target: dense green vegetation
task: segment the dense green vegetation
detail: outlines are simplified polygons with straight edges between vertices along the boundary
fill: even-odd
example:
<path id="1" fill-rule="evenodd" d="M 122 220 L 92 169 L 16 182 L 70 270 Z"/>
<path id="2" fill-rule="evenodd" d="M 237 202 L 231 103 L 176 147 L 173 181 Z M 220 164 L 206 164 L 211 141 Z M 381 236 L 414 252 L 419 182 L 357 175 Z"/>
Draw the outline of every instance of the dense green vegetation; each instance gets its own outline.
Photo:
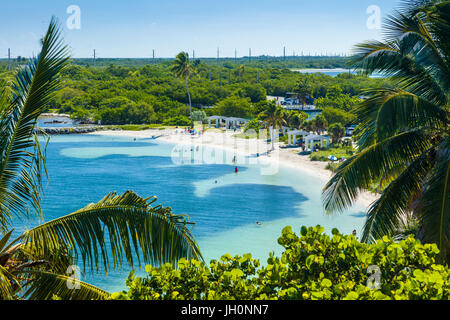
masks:
<path id="1" fill-rule="evenodd" d="M 102 124 L 149 124 L 186 125 L 186 118 L 189 118 L 189 97 L 186 91 L 186 83 L 173 75 L 172 60 L 164 63 L 152 64 L 136 67 L 126 67 L 111 64 L 104 67 L 84 67 L 73 63 L 63 72 L 63 87 L 49 104 L 49 110 L 70 114 L 78 120 L 97 122 L 101 120 Z M 196 60 L 190 62 L 197 72 L 189 76 L 189 90 L 194 111 L 204 109 L 208 115 L 214 114 L 250 118 L 254 118 L 267 107 L 266 95 L 277 96 L 284 96 L 286 92 L 303 92 L 300 85 L 307 80 L 313 96 L 320 107 L 325 109 L 329 122 L 338 121 L 344 125 L 352 122 L 355 118 L 350 112 L 358 101 L 358 97 L 366 87 L 392 86 L 391 81 L 347 74 L 342 74 L 334 78 L 321 74 L 306 75 L 283 68 L 264 61 L 258 64 L 246 64 L 226 63 L 222 65 L 210 64 Z"/>
<path id="2" fill-rule="evenodd" d="M 269 64 L 276 68 L 291 68 L 295 69 L 308 68 L 324 68 L 328 69 L 335 68 L 345 68 L 349 66 L 349 60 L 347 57 L 329 56 L 288 56 L 284 59 L 283 57 L 259 56 L 250 58 L 246 57 L 234 59 L 235 58 L 220 58 L 218 62 L 216 58 L 199 58 L 193 59 L 209 65 L 218 65 L 220 66 L 234 64 L 263 68 Z M 162 64 L 167 66 L 171 64 L 173 59 L 169 58 L 97 58 L 95 66 L 100 67 L 106 67 L 112 64 L 118 66 L 125 67 L 138 68 L 152 64 Z M 94 67 L 94 58 L 77 58 L 72 61 L 78 65 L 86 67 Z M 11 69 L 26 63 L 27 58 L 18 56 L 10 60 Z M 0 69 L 7 67 L 8 59 L 0 59 Z"/>
<path id="3" fill-rule="evenodd" d="M 146 266 L 147 277 L 138 277 L 132 272 L 126 282 L 129 290 L 111 294 L 111 299 L 156 300 L 176 299 L 199 300 L 237 299 L 242 300 L 273 299 L 319 300 L 331 299 L 358 300 L 450 299 L 450 269 L 446 266 L 436 264 L 436 258 L 439 252 L 435 244 L 423 244 L 411 237 L 398 241 L 385 237 L 373 244 L 362 243 L 352 235 L 342 235 L 335 228 L 329 237 L 321 226 L 311 228 L 302 227 L 298 237 L 289 226 L 284 229 L 278 242 L 285 250 L 280 258 L 270 254 L 267 264 L 263 266 L 249 254 L 233 257 L 229 254 L 222 256 L 220 260 L 211 260 L 209 266 L 197 260 L 180 260 L 177 265 L 167 264 L 160 267 Z"/>

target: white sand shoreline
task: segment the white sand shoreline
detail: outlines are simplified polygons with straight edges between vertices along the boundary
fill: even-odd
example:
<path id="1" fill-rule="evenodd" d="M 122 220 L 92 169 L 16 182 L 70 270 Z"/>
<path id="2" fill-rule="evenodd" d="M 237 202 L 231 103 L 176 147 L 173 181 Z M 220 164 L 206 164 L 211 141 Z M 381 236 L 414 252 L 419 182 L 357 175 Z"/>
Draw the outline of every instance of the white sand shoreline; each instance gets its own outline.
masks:
<path id="1" fill-rule="evenodd" d="M 187 134 L 181 133 L 175 134 L 175 129 L 160 131 L 162 130 L 150 129 L 151 130 L 135 131 L 114 130 L 91 132 L 90 135 L 96 135 L 126 137 L 141 139 L 150 138 L 165 134 L 157 139 L 180 145 L 203 146 L 208 146 L 235 152 L 235 154 L 243 156 L 254 155 L 258 152 L 260 153 L 259 160 L 266 162 L 270 162 L 277 161 L 279 165 L 291 168 L 295 170 L 304 172 L 320 180 L 324 184 L 329 180 L 332 174 L 329 170 L 325 169 L 327 162 L 311 161 L 308 156 L 298 155 L 293 149 L 285 148 L 278 148 L 276 143 L 276 151 L 272 152 L 270 156 L 263 154 L 272 147 L 261 140 L 237 138 L 233 137 L 234 132 L 230 132 L 224 133 L 208 131 L 203 135 L 193 137 Z M 376 195 L 369 192 L 363 192 L 358 198 L 357 203 L 367 208 L 371 203 L 377 199 Z"/>

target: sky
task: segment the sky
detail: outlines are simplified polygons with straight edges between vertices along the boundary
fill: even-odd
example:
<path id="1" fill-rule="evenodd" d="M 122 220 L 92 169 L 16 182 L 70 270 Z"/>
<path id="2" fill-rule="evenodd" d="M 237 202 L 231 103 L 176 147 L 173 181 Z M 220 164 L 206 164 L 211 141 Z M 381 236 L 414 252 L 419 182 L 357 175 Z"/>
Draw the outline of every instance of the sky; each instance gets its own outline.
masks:
<path id="1" fill-rule="evenodd" d="M 22 56 L 29 57 L 39 51 L 39 40 L 44 33 L 52 16 L 56 16 L 60 21 L 65 42 L 70 46 L 73 58 L 92 58 L 94 48 L 99 58 L 150 58 L 154 49 L 156 57 L 173 57 L 180 51 L 195 52 L 195 57 L 217 57 L 217 47 L 221 57 L 234 57 L 236 49 L 238 57 L 248 56 L 250 47 L 253 56 L 266 55 L 281 56 L 286 46 L 286 55 L 317 54 L 335 53 L 348 55 L 355 44 L 362 41 L 382 38 L 382 30 L 377 28 L 377 13 L 367 8 L 378 8 L 382 19 L 400 4 L 398 0 L 183 0 L 38 0 L 1 0 L 0 9 L 0 58 L 6 58 L 10 47 L 12 57 Z M 78 6 L 80 15 L 74 15 L 74 11 L 67 13 L 67 9 L 73 5 Z M 76 24 L 78 16 L 80 24 Z"/>

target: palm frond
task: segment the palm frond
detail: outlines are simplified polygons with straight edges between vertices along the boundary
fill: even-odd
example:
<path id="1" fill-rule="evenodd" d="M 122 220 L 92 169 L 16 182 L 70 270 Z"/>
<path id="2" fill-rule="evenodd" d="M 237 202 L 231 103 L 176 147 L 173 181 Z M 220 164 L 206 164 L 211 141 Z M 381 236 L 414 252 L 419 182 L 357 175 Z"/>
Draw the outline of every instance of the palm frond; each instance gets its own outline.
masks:
<path id="1" fill-rule="evenodd" d="M 42 151 L 39 147 L 36 137 L 33 133 L 37 118 L 45 109 L 48 103 L 59 86 L 59 74 L 67 66 L 69 59 L 66 48 L 60 40 L 60 34 L 56 20 L 52 19 L 46 34 L 42 40 L 42 47 L 41 52 L 37 58 L 33 58 L 25 67 L 18 72 L 11 88 L 11 103 L 0 110 L 0 202 L 0 228 L 5 230 L 12 215 L 22 216 L 27 211 L 30 204 L 36 212 L 40 213 L 41 172 L 44 165 Z"/>
<path id="2" fill-rule="evenodd" d="M 72 253 L 70 249 L 66 247 L 64 243 L 61 243 L 59 247 L 54 248 L 54 251 L 47 250 L 44 255 L 42 255 L 43 251 L 38 248 L 34 247 L 30 245 L 22 245 L 19 247 L 15 256 L 17 260 L 22 261 L 22 263 L 11 268 L 12 271 L 19 271 L 30 267 L 29 263 L 32 263 L 34 267 L 43 265 L 46 271 L 52 272 L 60 274 L 64 274 L 68 267 L 74 264 L 74 258 Z"/>
<path id="3" fill-rule="evenodd" d="M 419 207 L 419 211 L 425 232 L 423 241 L 431 243 L 436 243 L 441 251 L 441 262 L 446 261 L 450 261 L 450 230 L 450 137 L 447 137 L 441 144 L 436 152 L 436 165 L 430 174 L 431 176 L 424 187 L 422 192 L 422 196 Z"/>
<path id="4" fill-rule="evenodd" d="M 84 267 L 98 272 L 102 266 L 104 272 L 108 272 L 110 267 L 109 254 L 112 258 L 114 270 L 121 265 L 124 258 L 132 267 L 134 263 L 133 253 L 137 256 L 138 264 L 141 265 L 140 252 L 144 262 L 155 265 L 177 261 L 180 257 L 202 259 L 199 248 L 188 227 L 191 223 L 184 216 L 171 214 L 171 208 L 151 205 L 156 201 L 155 197 L 144 199 L 130 191 L 121 195 L 109 194 L 97 203 L 89 205 L 69 215 L 50 221 L 30 230 L 25 233 L 23 243 L 32 246 L 41 250 L 39 256 L 44 257 L 54 251 L 63 244 L 73 252 L 75 257 L 80 257 Z"/>
<path id="5" fill-rule="evenodd" d="M 396 177 L 383 191 L 381 195 L 370 207 L 367 214 L 367 218 L 363 230 L 362 241 L 367 242 L 372 242 L 377 239 L 381 239 L 384 235 L 391 235 L 397 230 L 404 220 L 404 216 L 408 214 L 411 210 L 411 199 L 419 193 L 422 186 L 421 183 L 426 176 L 432 165 L 427 152 L 426 152 L 409 164 L 407 168 Z"/>
<path id="6" fill-rule="evenodd" d="M 384 41 L 373 41 L 362 43 L 355 48 L 354 67 L 361 69 L 362 73 L 369 74 L 377 71 L 391 77 L 397 84 L 398 89 L 377 89 L 368 94 L 372 96 L 356 108 L 359 125 L 358 143 L 359 153 L 343 164 L 324 189 L 324 202 L 330 210 L 342 210 L 353 202 L 359 190 L 380 174 L 384 189 L 381 196 L 369 209 L 363 239 L 369 241 L 390 233 L 399 228 L 406 230 L 418 229 L 417 236 L 424 242 L 435 243 L 440 247 L 442 260 L 450 255 L 449 181 L 449 118 L 450 56 L 450 0 L 404 0 L 400 9 L 388 17 L 384 23 L 385 37 Z M 396 146 L 386 141 L 396 141 L 400 144 Z M 422 136 L 414 137 L 413 131 Z M 408 136 L 412 141 L 402 140 Z"/>
<path id="7" fill-rule="evenodd" d="M 371 103 L 375 102 L 379 107 L 377 113 L 376 123 L 377 135 L 377 139 L 382 140 L 397 133 L 414 128 L 422 128 L 425 130 L 434 130 L 445 127 L 447 120 L 447 112 L 436 105 L 418 96 L 406 91 L 399 89 L 394 90 L 377 90 L 376 94 L 366 103 Z"/>
<path id="8" fill-rule="evenodd" d="M 105 300 L 109 295 L 109 293 L 97 287 L 70 276 L 43 271 L 35 270 L 30 270 L 17 273 L 26 277 L 27 281 L 23 288 L 23 296 L 30 300 L 49 300 L 53 299 L 72 300 Z"/>
<path id="9" fill-rule="evenodd" d="M 4 267 L 0 265 L 0 300 L 13 300 L 15 297 L 15 291 L 14 285 L 18 285 L 18 283 L 13 275 Z"/>
<path id="10" fill-rule="evenodd" d="M 6 246 L 14 230 L 13 228 L 12 230 L 11 230 L 5 234 L 4 234 L 0 240 L 0 255 L 4 248 L 7 249 L 7 246 Z"/>
<path id="11" fill-rule="evenodd" d="M 355 47 L 355 55 L 352 59 L 354 67 L 364 74 L 370 74 L 374 72 L 380 72 L 388 76 L 393 77 L 398 80 L 401 86 L 411 92 L 433 102 L 446 104 L 447 99 L 446 91 L 448 87 L 442 85 L 442 76 L 449 76 L 445 71 L 448 67 L 444 68 L 444 74 L 434 65 L 437 63 L 446 63 L 439 57 L 435 57 L 434 52 L 424 42 L 421 47 L 415 34 L 409 34 L 400 39 L 392 40 L 383 42 L 379 41 L 371 41 L 360 44 Z"/>
<path id="12" fill-rule="evenodd" d="M 366 148 L 350 158 L 337 169 L 335 174 L 325 186 L 323 192 L 323 201 L 327 212 L 341 211 L 352 205 L 361 190 L 369 188 L 370 184 L 384 173 L 406 162 L 411 162 L 430 146 L 429 137 L 423 132 L 419 130 L 412 130 L 397 135 L 376 143 Z"/>

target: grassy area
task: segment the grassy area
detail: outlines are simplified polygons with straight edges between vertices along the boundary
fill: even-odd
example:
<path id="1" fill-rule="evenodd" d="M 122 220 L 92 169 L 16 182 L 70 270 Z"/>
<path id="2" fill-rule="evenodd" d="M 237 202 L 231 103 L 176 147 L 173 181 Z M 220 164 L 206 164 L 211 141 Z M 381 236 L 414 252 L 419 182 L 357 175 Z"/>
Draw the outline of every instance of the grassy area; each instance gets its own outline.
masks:
<path id="1" fill-rule="evenodd" d="M 174 126 L 164 126 L 160 124 L 150 124 L 146 125 L 108 125 L 104 126 L 105 130 L 118 130 L 135 131 L 139 131 L 151 129 L 157 129 L 161 130 L 168 129 L 172 129 L 176 127 Z"/>
<path id="2" fill-rule="evenodd" d="M 105 130 L 117 130 L 136 131 L 140 131 L 152 129 L 157 129 L 161 130 L 170 129 L 183 129 L 186 127 L 184 126 L 170 126 L 159 124 L 147 124 L 137 125 L 130 124 L 126 125 L 106 125 L 104 126 Z M 194 125 L 194 129 L 198 130 L 202 130 L 204 126 L 200 123 L 195 122 Z M 223 132 L 226 130 L 222 129 L 210 128 L 205 128 L 205 131 L 210 131 Z"/>
<path id="3" fill-rule="evenodd" d="M 329 161 L 328 156 L 332 155 L 338 158 L 339 159 L 343 157 L 348 158 L 354 153 L 354 149 L 350 146 L 343 147 L 339 145 L 340 146 L 331 145 L 328 149 L 324 149 L 316 152 L 311 153 L 310 156 L 311 161 Z"/>
<path id="4" fill-rule="evenodd" d="M 332 162 L 330 161 L 325 168 L 325 169 L 329 170 L 333 172 L 338 168 L 341 163 L 337 162 Z"/>
<path id="5" fill-rule="evenodd" d="M 343 156 L 348 159 L 351 155 L 352 149 L 351 147 L 333 147 L 328 149 L 317 152 L 311 154 L 310 157 L 312 161 L 329 161 L 325 168 L 330 171 L 335 172 L 342 163 L 338 161 L 333 162 L 328 160 L 328 155 L 335 155 L 338 159 Z M 383 188 L 380 188 L 380 179 L 377 181 L 373 181 L 367 190 L 372 193 L 377 194 L 381 192 Z M 316 160 L 320 158 L 322 160 Z"/>
<path id="6" fill-rule="evenodd" d="M 215 132 L 222 133 L 226 131 L 225 129 L 219 128 L 205 128 L 205 133 L 206 131 L 211 132 Z"/>

